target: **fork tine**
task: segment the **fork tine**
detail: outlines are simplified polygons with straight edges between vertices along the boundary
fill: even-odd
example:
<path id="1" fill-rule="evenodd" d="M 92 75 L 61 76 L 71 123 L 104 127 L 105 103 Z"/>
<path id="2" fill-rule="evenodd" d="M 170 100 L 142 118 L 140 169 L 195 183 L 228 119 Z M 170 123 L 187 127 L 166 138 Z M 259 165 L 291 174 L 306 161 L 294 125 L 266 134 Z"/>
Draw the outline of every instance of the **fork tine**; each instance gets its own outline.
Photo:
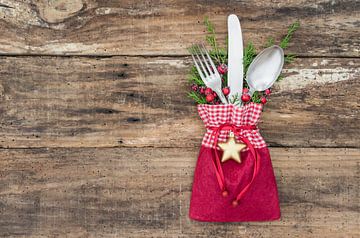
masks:
<path id="1" fill-rule="evenodd" d="M 203 73 L 205 76 L 206 77 L 210 76 L 209 75 L 205 68 L 204 64 L 203 63 L 198 54 L 197 52 L 196 54 L 195 54 L 198 60 L 203 71 Z"/>
<path id="2" fill-rule="evenodd" d="M 199 49 L 204 62 L 204 65 L 205 63 L 207 69 L 210 74 L 214 74 L 214 66 L 210 67 L 210 66 L 207 59 L 205 58 L 204 54 L 206 54 L 206 49 L 202 44 L 202 47 L 199 46 Z M 212 61 L 210 58 L 208 58 L 210 62 L 211 65 Z"/>
<path id="3" fill-rule="evenodd" d="M 195 66 L 202 80 L 205 82 L 205 78 L 196 60 L 193 54 L 190 56 L 192 56 Z"/>
<path id="4" fill-rule="evenodd" d="M 207 50 L 203 44 L 202 45 L 204 50 L 211 65 L 214 70 L 215 73 L 217 73 L 216 67 L 215 66 Z"/>
<path id="5" fill-rule="evenodd" d="M 194 50 L 193 54 L 199 67 L 201 70 L 201 71 L 206 78 L 208 75 L 208 73 L 205 68 L 201 58 L 200 59 L 199 52 L 200 52 L 199 47 L 198 45 L 194 45 Z"/>

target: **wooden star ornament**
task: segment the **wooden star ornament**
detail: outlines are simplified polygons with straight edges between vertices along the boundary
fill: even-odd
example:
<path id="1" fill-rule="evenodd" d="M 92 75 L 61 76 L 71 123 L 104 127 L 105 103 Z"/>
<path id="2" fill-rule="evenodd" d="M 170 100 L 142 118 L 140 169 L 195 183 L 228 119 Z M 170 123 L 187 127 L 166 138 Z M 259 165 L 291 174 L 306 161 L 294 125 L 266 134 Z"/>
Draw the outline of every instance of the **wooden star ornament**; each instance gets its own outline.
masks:
<path id="1" fill-rule="evenodd" d="M 221 149 L 223 152 L 221 162 L 224 162 L 230 159 L 232 159 L 239 163 L 241 163 L 240 156 L 240 151 L 242 151 L 245 147 L 246 149 L 246 145 L 242 143 L 237 143 L 235 139 L 234 134 L 231 132 L 227 141 L 228 142 L 222 143 L 218 143 L 218 145 Z"/>

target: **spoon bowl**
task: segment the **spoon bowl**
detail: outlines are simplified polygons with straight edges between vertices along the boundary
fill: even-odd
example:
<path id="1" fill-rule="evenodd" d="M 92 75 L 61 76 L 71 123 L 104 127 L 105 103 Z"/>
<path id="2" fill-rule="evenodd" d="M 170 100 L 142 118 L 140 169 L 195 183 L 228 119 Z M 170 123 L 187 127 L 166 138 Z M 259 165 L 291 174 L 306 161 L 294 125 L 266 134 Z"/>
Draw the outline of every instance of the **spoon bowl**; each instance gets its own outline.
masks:
<path id="1" fill-rule="evenodd" d="M 284 61 L 284 53 L 282 48 L 276 45 L 274 45 L 265 49 L 257 55 L 250 65 L 247 72 L 246 77 L 246 81 L 250 88 L 249 93 L 250 97 L 256 91 L 264 91 L 272 86 L 279 76 L 283 67 Z"/>

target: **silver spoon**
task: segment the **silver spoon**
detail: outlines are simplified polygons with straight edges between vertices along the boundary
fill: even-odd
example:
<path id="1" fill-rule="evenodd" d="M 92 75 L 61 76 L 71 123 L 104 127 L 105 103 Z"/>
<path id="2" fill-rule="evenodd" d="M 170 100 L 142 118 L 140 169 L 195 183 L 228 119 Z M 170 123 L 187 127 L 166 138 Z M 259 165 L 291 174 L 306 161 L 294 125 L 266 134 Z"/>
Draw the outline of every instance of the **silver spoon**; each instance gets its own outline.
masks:
<path id="1" fill-rule="evenodd" d="M 274 83 L 280 74 L 283 67 L 284 61 L 284 53 L 282 48 L 276 45 L 274 45 L 265 49 L 258 54 L 252 62 L 249 67 L 247 71 L 246 78 L 247 83 L 250 87 L 249 91 L 249 95 L 252 96 L 255 91 L 263 91 L 271 87 Z"/>

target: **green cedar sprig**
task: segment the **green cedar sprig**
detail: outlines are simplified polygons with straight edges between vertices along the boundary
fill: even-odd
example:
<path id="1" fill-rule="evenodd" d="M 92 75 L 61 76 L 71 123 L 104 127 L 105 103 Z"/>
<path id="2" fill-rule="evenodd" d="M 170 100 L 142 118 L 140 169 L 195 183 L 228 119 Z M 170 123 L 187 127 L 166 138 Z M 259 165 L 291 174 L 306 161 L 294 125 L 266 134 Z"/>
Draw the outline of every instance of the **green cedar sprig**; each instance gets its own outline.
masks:
<path id="1" fill-rule="evenodd" d="M 298 21 L 296 21 L 288 27 L 288 30 L 286 35 L 282 39 L 280 42 L 279 46 L 285 50 L 288 46 L 293 36 L 296 31 L 300 26 L 300 22 Z M 285 55 L 285 64 L 289 64 L 293 62 L 295 60 L 296 56 L 295 54 L 289 53 Z M 280 75 L 276 81 L 280 81 L 284 78 L 282 74 L 280 74 Z"/>
<path id="2" fill-rule="evenodd" d="M 288 27 L 288 31 L 286 36 L 282 39 L 279 46 L 284 49 L 286 49 L 287 48 L 290 41 L 292 37 L 295 32 L 300 26 L 300 22 L 298 21 L 295 22 Z"/>
<path id="3" fill-rule="evenodd" d="M 212 48 L 209 52 L 210 55 L 214 61 L 215 64 L 219 64 L 226 63 L 227 61 L 227 51 L 223 48 L 219 47 L 217 43 L 215 29 L 214 25 L 209 20 L 207 16 L 204 21 L 205 27 L 206 25 L 207 33 L 206 40 L 211 47 Z"/>
<path id="4" fill-rule="evenodd" d="M 249 42 L 245 48 L 244 51 L 243 63 L 244 69 L 244 79 L 246 74 L 248 68 L 253 60 L 256 56 L 256 51 L 255 47 L 252 42 Z"/>
<path id="5" fill-rule="evenodd" d="M 197 104 L 206 104 L 207 102 L 204 96 L 197 92 L 191 91 L 192 92 L 188 92 L 188 97 L 192 98 Z"/>

